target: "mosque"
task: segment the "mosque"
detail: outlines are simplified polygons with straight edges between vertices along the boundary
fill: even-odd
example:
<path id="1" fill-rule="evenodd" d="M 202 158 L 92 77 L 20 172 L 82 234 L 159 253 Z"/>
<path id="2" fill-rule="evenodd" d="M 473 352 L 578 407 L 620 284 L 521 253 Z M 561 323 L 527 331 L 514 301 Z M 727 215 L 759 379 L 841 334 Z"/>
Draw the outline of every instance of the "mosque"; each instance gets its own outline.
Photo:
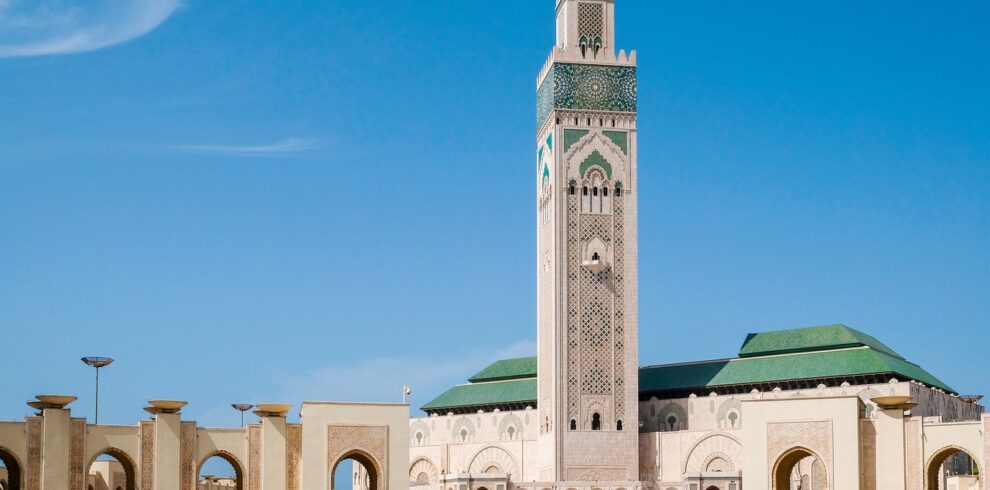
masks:
<path id="1" fill-rule="evenodd" d="M 302 402 L 299 423 L 286 422 L 292 405 L 275 403 L 257 405 L 258 422 L 239 428 L 205 428 L 182 418 L 183 401 L 152 400 L 146 408 L 152 417 L 129 426 L 98 425 L 70 415 L 72 396 L 40 395 L 28 404 L 37 411 L 20 421 L 0 422 L 0 490 L 334 490 L 338 465 L 353 462 L 351 487 L 363 490 L 634 490 L 990 490 L 985 472 L 990 462 L 990 420 L 976 396 L 963 396 L 945 382 L 873 336 L 842 324 L 752 333 L 741 339 L 739 350 L 709 361 L 641 366 L 638 356 L 637 133 L 637 54 L 615 49 L 615 0 L 556 0 L 556 43 L 538 75 L 534 171 L 537 242 L 537 357 L 499 360 L 423 405 L 426 416 L 410 418 L 407 404 Z M 221 458 L 232 466 L 234 475 L 203 476 L 201 468 L 211 458 Z"/>

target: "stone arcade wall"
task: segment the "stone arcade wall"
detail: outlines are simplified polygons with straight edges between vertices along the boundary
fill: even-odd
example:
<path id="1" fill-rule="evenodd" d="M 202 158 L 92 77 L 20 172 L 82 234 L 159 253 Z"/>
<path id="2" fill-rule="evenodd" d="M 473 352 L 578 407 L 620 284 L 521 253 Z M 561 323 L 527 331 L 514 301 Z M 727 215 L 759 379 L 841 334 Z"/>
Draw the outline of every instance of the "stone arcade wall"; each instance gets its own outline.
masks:
<path id="1" fill-rule="evenodd" d="M 787 450 L 802 447 L 821 454 L 823 477 L 831 490 L 904 488 L 908 490 L 925 490 L 925 465 L 945 446 L 964 447 L 985 469 L 990 462 L 990 417 L 981 416 L 982 406 L 909 381 L 882 384 L 823 387 L 807 390 L 777 390 L 739 395 L 715 395 L 640 402 L 642 429 L 639 435 L 639 477 L 642 487 L 658 490 L 705 490 L 712 487 L 722 490 L 769 489 L 774 464 Z M 503 490 L 484 475 L 485 467 L 496 461 L 506 489 L 529 490 L 635 490 L 627 483 L 609 482 L 606 476 L 593 485 L 562 482 L 540 482 L 536 464 L 536 441 L 539 428 L 535 409 L 414 418 L 409 425 L 410 462 L 408 480 L 419 490 Z M 871 399 L 880 396 L 910 396 L 921 403 L 905 418 L 903 410 L 883 410 Z M 677 418 L 672 428 L 659 425 L 671 416 Z"/>
<path id="2" fill-rule="evenodd" d="M 404 404 L 369 404 L 304 402 L 302 408 L 302 424 L 289 424 L 286 420 L 287 413 L 259 412 L 260 423 L 234 429 L 199 428 L 195 422 L 183 421 L 178 410 L 158 410 L 151 419 L 132 426 L 88 425 L 85 419 L 72 418 L 68 408 L 45 407 L 40 415 L 27 417 L 23 422 L 0 422 L 0 456 L 18 467 L 21 475 L 19 488 L 23 490 L 86 490 L 91 465 L 100 455 L 109 454 L 117 459 L 132 485 L 125 484 L 125 490 L 196 490 L 201 464 L 217 454 L 230 462 L 242 479 L 240 488 L 244 490 L 328 490 L 329 470 L 342 459 L 367 457 L 378 474 L 378 490 L 407 490 L 408 432 L 408 406 Z"/>
<path id="3" fill-rule="evenodd" d="M 782 398 L 812 396 L 842 396 L 857 395 L 864 402 L 863 413 L 864 418 L 875 419 L 879 411 L 877 405 L 870 400 L 878 396 L 899 395 L 910 396 L 919 404 L 911 413 L 917 416 L 936 416 L 947 422 L 979 420 L 983 412 L 983 407 L 937 389 L 914 382 L 893 380 L 888 383 L 879 384 L 820 387 L 816 389 L 774 391 L 729 395 L 706 394 L 700 393 L 686 398 L 664 399 L 653 398 L 640 402 L 640 421 L 645 432 L 665 432 L 685 430 L 737 429 L 741 424 L 740 406 L 743 400 L 758 398 Z"/>

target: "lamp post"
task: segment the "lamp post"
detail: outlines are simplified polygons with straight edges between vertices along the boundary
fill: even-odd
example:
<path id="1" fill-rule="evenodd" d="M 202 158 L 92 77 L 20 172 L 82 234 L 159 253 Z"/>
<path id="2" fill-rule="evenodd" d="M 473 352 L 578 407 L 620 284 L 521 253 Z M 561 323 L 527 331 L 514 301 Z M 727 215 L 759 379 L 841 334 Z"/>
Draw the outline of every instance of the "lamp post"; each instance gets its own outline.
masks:
<path id="1" fill-rule="evenodd" d="M 244 428 L 244 413 L 255 407 L 251 404 L 232 404 L 231 407 L 240 412 L 241 422 L 241 427 Z"/>
<path id="2" fill-rule="evenodd" d="M 96 372 L 95 393 L 95 405 L 94 424 L 98 424 L 99 406 L 99 372 L 100 368 L 108 366 L 115 361 L 111 358 L 105 357 L 85 357 L 80 360 L 88 365 L 95 368 Z"/>

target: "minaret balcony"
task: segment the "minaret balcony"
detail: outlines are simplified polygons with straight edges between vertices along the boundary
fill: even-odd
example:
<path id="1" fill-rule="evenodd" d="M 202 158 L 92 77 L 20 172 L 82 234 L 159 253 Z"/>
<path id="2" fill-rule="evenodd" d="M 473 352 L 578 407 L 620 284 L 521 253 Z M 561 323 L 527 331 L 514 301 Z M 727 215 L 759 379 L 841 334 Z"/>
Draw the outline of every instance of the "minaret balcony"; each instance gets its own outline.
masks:
<path id="1" fill-rule="evenodd" d="M 586 269 L 596 274 L 608 269 L 609 266 L 607 262 L 599 257 L 594 257 L 590 260 L 586 260 L 582 262 L 582 266 Z"/>

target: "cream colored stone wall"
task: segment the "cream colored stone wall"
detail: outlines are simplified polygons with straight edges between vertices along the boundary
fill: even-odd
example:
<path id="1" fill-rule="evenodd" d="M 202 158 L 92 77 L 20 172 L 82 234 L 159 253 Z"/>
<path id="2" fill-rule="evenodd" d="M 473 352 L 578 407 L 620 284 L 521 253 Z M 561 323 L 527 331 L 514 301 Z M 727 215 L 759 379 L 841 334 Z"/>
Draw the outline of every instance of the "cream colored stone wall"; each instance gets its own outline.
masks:
<path id="1" fill-rule="evenodd" d="M 303 404 L 303 418 L 310 435 L 305 440 L 303 426 L 286 423 L 285 413 L 259 412 L 262 422 L 243 428 L 218 429 L 200 428 L 193 422 L 184 420 L 176 409 L 159 408 L 153 420 L 144 420 L 134 426 L 87 425 L 84 419 L 72 419 L 68 409 L 46 408 L 41 416 L 27 417 L 24 422 L 0 422 L 0 457 L 7 463 L 20 469 L 19 489 L 26 490 L 103 490 L 128 490 L 126 476 L 132 473 L 135 488 L 141 490 L 205 490 L 209 488 L 232 488 L 229 481 L 199 482 L 201 464 L 212 456 L 219 456 L 232 464 L 244 490 L 328 490 L 327 477 L 334 457 L 350 457 L 362 452 L 375 458 L 379 476 L 377 490 L 407 490 L 409 466 L 408 406 L 403 404 L 308 403 Z M 311 470 L 309 483 L 302 480 L 304 467 Z M 113 456 L 117 461 L 97 459 L 101 455 Z M 304 441 L 311 449 L 303 452 Z"/>
<path id="2" fill-rule="evenodd" d="M 912 382 L 894 382 L 879 384 L 838 386 L 812 389 L 761 392 L 757 395 L 760 399 L 816 396 L 829 397 L 857 395 L 864 404 L 862 415 L 866 418 L 875 419 L 878 413 L 877 405 L 870 399 L 880 396 L 910 396 L 920 405 L 911 411 L 913 415 L 937 415 L 944 421 L 971 421 L 979 419 L 984 408 L 977 404 L 964 401 L 956 396 Z M 645 431 L 667 432 L 673 430 L 723 429 L 741 426 L 741 401 L 753 398 L 754 394 L 721 395 L 711 394 L 707 395 L 699 394 L 687 398 L 667 399 L 652 399 L 639 402 L 640 421 Z M 677 420 L 672 429 L 668 422 L 672 415 Z"/>
<path id="3" fill-rule="evenodd" d="M 539 432 L 538 411 L 530 409 L 516 411 L 492 412 L 464 415 L 435 416 L 411 419 L 409 425 L 410 465 L 410 481 L 415 481 L 415 476 L 424 471 L 431 475 L 430 484 L 436 484 L 443 474 L 472 473 L 472 469 L 477 470 L 478 462 L 497 459 L 504 472 L 510 474 L 515 481 L 531 481 L 538 478 L 537 451 L 537 440 Z"/>
<path id="4" fill-rule="evenodd" d="M 744 422 L 741 431 L 742 444 L 745 448 L 743 459 L 744 487 L 749 488 L 765 488 L 772 478 L 776 466 L 786 454 L 797 448 L 809 450 L 823 462 L 830 486 L 832 490 L 858 488 L 860 483 L 860 398 L 853 396 L 827 398 L 823 397 L 778 399 L 772 398 L 748 400 L 743 401 Z"/>
<path id="5" fill-rule="evenodd" d="M 407 490 L 409 486 L 408 476 L 410 451 L 409 436 L 409 407 L 405 404 L 316 402 L 304 402 L 301 411 L 302 420 L 301 451 L 303 457 L 301 477 L 301 488 L 306 490 L 329 489 L 333 465 L 351 456 L 368 457 L 380 473 L 379 490 Z"/>

